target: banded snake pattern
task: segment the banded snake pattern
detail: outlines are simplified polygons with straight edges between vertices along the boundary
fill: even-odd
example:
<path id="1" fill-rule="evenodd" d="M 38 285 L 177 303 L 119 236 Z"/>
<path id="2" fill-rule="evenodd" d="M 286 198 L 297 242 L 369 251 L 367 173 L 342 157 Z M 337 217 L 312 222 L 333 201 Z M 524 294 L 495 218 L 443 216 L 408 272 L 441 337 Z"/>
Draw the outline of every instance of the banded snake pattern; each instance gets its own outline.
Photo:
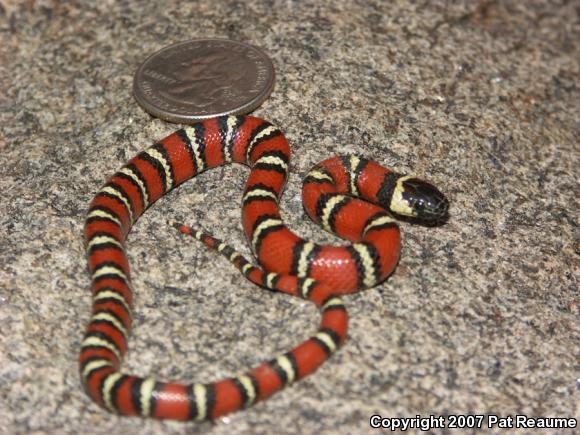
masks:
<path id="1" fill-rule="evenodd" d="M 107 181 L 90 203 L 85 225 L 85 240 L 92 283 L 92 316 L 81 345 L 80 362 L 81 379 L 90 397 L 100 405 L 115 413 L 177 420 L 208 420 L 250 406 L 317 369 L 345 341 L 348 317 L 340 296 L 377 285 L 392 273 L 399 259 L 400 233 L 394 215 L 430 225 L 438 224 L 446 218 L 449 202 L 434 186 L 411 176 L 401 175 L 360 156 L 337 156 L 319 163 L 305 178 L 303 188 L 303 206 L 311 218 L 325 229 L 349 241 L 349 246 L 320 245 L 299 237 L 286 226 L 280 214 L 279 202 L 288 174 L 291 148 L 281 131 L 266 121 L 250 116 L 225 116 L 200 122 L 171 134 L 133 158 Z M 247 279 L 262 287 L 312 301 L 322 313 L 319 328 L 313 336 L 293 349 L 238 376 L 215 382 L 186 384 L 159 381 L 121 373 L 120 367 L 128 345 L 132 320 L 133 293 L 125 242 L 132 225 L 157 199 L 199 173 L 232 162 L 244 164 L 252 168 L 244 189 L 242 204 L 243 229 L 253 252 L 261 266 L 255 266 L 229 246 L 205 232 L 183 225 L 177 226 L 182 233 L 190 235 L 228 258 Z"/>

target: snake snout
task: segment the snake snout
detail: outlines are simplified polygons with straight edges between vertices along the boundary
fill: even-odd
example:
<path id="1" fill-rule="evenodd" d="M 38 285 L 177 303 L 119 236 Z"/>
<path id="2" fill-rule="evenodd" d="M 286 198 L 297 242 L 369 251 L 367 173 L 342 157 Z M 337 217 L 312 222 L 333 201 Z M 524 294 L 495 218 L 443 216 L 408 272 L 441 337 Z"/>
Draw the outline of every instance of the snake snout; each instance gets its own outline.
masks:
<path id="1" fill-rule="evenodd" d="M 431 213 L 429 217 L 425 219 L 428 224 L 438 225 L 443 223 L 448 220 L 449 214 L 449 200 L 444 196 L 442 194 L 437 203 L 434 203 L 431 209 Z"/>

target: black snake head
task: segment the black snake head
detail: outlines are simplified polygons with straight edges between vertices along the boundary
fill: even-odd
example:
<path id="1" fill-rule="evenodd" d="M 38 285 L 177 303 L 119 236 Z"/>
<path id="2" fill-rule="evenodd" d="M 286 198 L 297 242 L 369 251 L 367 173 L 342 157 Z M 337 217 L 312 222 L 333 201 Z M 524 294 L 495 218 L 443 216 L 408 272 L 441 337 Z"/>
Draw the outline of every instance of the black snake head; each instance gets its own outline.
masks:
<path id="1" fill-rule="evenodd" d="M 398 215 L 407 217 L 411 220 L 415 222 L 430 226 L 442 224 L 447 220 L 448 216 L 449 201 L 436 187 L 431 184 L 417 178 L 410 176 L 403 176 L 398 179 L 393 191 L 389 208 L 393 212 Z"/>

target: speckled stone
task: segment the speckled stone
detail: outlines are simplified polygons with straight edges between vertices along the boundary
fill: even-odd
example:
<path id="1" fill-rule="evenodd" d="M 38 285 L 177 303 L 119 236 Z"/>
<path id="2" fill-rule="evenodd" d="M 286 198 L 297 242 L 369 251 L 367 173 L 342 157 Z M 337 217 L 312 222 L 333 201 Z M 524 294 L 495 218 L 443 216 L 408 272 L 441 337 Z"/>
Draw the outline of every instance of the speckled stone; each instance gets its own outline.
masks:
<path id="1" fill-rule="evenodd" d="M 580 369 L 578 187 L 580 123 L 580 7 L 577 1 L 409 1 L 405 0 L 140 2 L 136 1 L 68 2 L 0 0 L 0 266 L 0 433 L 100 433 L 105 434 L 378 433 L 369 428 L 369 417 L 489 413 L 580 417 Z M 83 219 L 89 201 L 106 178 L 138 151 L 174 130 L 175 126 L 150 117 L 139 108 L 131 94 L 132 75 L 143 57 L 171 43 L 197 37 L 226 37 L 261 46 L 273 59 L 279 77 L 273 94 L 254 114 L 282 126 L 293 148 L 292 174 L 283 199 L 283 214 L 290 227 L 312 240 L 337 242 L 306 219 L 300 201 L 300 179 L 313 164 L 338 152 L 361 153 L 400 171 L 411 171 L 438 184 L 452 201 L 451 220 L 440 229 L 402 225 L 404 247 L 399 267 L 387 283 L 347 299 L 351 319 L 348 343 L 314 375 L 255 407 L 209 424 L 177 423 L 117 417 L 94 405 L 80 387 L 77 359 L 82 332 L 90 312 L 89 281 L 82 244 Z M 134 332 L 125 368 L 136 374 L 183 381 L 205 381 L 236 373 L 301 341 L 315 330 L 319 315 L 311 304 L 255 288 L 221 258 L 179 235 L 170 225 L 175 221 L 200 224 L 248 254 L 241 229 L 239 200 L 247 169 L 234 165 L 206 173 L 163 198 L 139 220 L 128 240 L 136 292 Z"/>

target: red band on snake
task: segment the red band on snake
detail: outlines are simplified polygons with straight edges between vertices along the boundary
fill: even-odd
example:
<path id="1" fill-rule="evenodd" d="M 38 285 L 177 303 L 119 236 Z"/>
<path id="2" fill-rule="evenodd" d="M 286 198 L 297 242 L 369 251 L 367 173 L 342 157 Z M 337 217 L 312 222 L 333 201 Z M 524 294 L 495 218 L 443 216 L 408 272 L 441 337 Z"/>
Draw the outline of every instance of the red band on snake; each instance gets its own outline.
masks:
<path id="1" fill-rule="evenodd" d="M 287 228 L 281 217 L 278 202 L 287 179 L 291 151 L 284 135 L 268 122 L 254 117 L 226 116 L 201 122 L 177 131 L 136 156 L 108 180 L 91 202 L 85 225 L 85 239 L 92 282 L 93 314 L 83 341 L 80 357 L 81 377 L 88 394 L 99 404 L 115 413 L 181 420 L 200 420 L 213 419 L 254 404 L 315 370 L 344 342 L 347 329 L 347 314 L 340 295 L 377 285 L 392 273 L 399 258 L 400 234 L 392 216 L 402 216 L 429 224 L 444 220 L 449 203 L 434 186 L 412 177 L 400 175 L 362 157 L 350 156 L 335 157 L 318 164 L 305 178 L 303 190 L 304 206 L 309 215 L 324 228 L 352 242 L 344 247 L 320 245 L 303 239 Z M 164 194 L 201 172 L 231 162 L 249 165 L 251 171 L 244 189 L 242 211 L 243 228 L 253 252 L 262 267 L 254 266 L 230 247 L 212 236 L 185 226 L 179 226 L 182 232 L 193 236 L 226 257 L 251 281 L 263 287 L 312 301 L 322 311 L 318 333 L 293 349 L 239 376 L 215 382 L 187 384 L 165 382 L 125 374 L 119 371 L 131 330 L 132 291 L 129 266 L 125 251 L 125 239 L 133 224 L 146 209 Z"/>

